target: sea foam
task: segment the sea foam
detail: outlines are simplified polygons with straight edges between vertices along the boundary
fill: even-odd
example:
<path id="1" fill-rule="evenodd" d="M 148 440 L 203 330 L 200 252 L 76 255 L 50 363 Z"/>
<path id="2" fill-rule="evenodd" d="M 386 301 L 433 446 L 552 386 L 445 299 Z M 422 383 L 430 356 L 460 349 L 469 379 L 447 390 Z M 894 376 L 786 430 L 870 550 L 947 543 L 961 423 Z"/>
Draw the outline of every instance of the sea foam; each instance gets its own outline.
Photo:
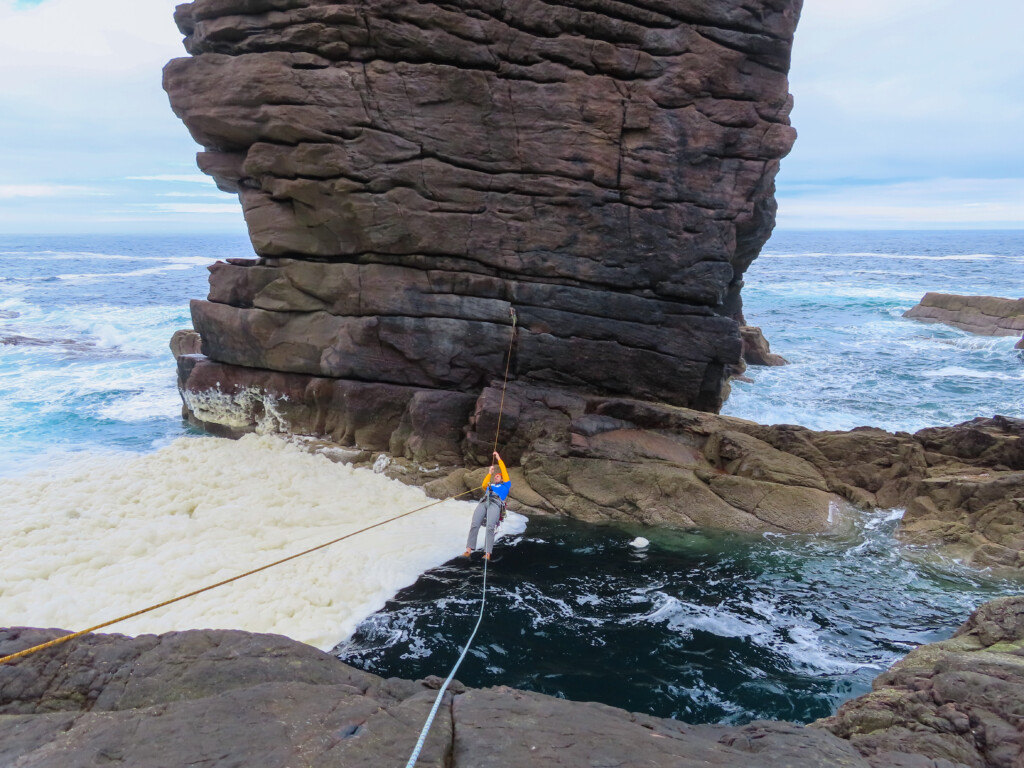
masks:
<path id="1" fill-rule="evenodd" d="M 0 479 L 0 522 L 5 530 L 0 610 L 4 624 L 81 629 L 235 575 L 432 502 L 421 491 L 369 471 L 334 463 L 267 434 L 234 441 L 214 438 L 182 438 L 148 456 L 94 455 L 60 471 Z M 327 650 L 351 633 L 359 621 L 382 607 L 387 599 L 426 571 L 461 553 L 474 506 L 468 502 L 448 501 L 281 566 L 111 627 L 108 631 L 132 634 L 199 628 L 231 628 L 284 634 Z"/>

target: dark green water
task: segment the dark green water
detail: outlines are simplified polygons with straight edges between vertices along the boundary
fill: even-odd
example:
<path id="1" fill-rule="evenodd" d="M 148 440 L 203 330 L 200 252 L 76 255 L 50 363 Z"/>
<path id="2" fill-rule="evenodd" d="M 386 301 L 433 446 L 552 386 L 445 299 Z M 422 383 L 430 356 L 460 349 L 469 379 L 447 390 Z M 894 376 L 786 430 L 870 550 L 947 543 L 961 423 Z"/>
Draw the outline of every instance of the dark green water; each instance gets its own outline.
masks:
<path id="1" fill-rule="evenodd" d="M 870 680 L 917 645 L 947 638 L 977 605 L 999 595 L 1020 592 L 1022 582 L 994 579 L 901 547 L 891 536 L 896 524 L 894 513 L 878 513 L 856 518 L 843 535 L 820 538 L 628 531 L 547 518 L 531 518 L 526 532 L 498 542 L 488 576 L 487 611 L 474 645 L 457 677 L 469 686 L 507 685 L 575 700 L 593 701 L 691 722 L 744 722 L 762 717 L 807 722 L 831 714 L 842 701 L 870 690 Z M 346 662 L 381 675 L 411 678 L 448 674 L 471 631 L 479 611 L 482 563 L 457 560 L 426 574 L 367 620 L 334 652 Z M 644 550 L 629 545 L 637 532 L 653 540 Z"/>

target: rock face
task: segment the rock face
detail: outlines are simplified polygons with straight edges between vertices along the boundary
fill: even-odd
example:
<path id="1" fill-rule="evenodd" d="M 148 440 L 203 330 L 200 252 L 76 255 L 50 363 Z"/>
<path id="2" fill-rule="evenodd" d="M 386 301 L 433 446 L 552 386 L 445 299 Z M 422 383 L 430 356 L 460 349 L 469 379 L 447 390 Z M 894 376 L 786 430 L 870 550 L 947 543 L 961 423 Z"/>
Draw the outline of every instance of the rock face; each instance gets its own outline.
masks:
<path id="1" fill-rule="evenodd" d="M 873 692 L 844 704 L 835 716 L 812 724 L 850 741 L 873 766 L 969 766 L 973 768 L 1012 768 L 1024 764 L 1024 597 L 998 599 L 979 608 L 950 640 L 920 647 L 874 681 Z"/>
<path id="2" fill-rule="evenodd" d="M 437 678 L 419 683 L 381 678 L 352 668 L 326 654 L 283 637 L 227 631 L 191 631 L 158 636 L 91 636 L 0 667 L 0 765 L 28 768 L 122 764 L 142 768 L 190 765 L 272 768 L 301 765 L 347 768 L 405 764 L 436 696 Z M 694 726 L 595 704 L 573 702 L 507 688 L 469 690 L 455 682 L 434 723 L 418 765 L 437 768 L 570 768 L 599 765 L 639 765 L 670 768 L 713 766 L 866 768 L 868 764 L 849 744 L 824 731 L 783 723 L 761 722 L 742 727 Z M 0 630 L 0 654 L 10 653 L 56 635 L 53 630 Z"/>
<path id="3" fill-rule="evenodd" d="M 1024 421 L 998 416 L 908 434 L 863 427 L 849 431 L 817 432 L 794 425 L 773 426 L 645 401 L 594 396 L 512 382 L 502 398 L 501 386 L 486 387 L 478 398 L 407 387 L 253 371 L 235 381 L 236 367 L 213 363 L 201 355 L 183 355 L 178 362 L 183 381 L 191 381 L 199 394 L 184 388 L 189 410 L 210 431 L 231 436 L 260 427 L 273 431 L 326 437 L 331 446 L 349 446 L 342 460 L 371 463 L 381 451 L 396 457 L 386 473 L 405 482 L 425 485 L 428 494 L 441 498 L 478 487 L 491 453 L 503 402 L 498 443 L 511 469 L 513 507 L 523 511 L 569 515 L 590 522 L 625 522 L 681 528 L 697 527 L 755 532 L 819 533 L 831 529 L 846 503 L 862 508 L 906 508 L 899 535 L 914 544 L 942 544 L 950 553 L 978 566 L 1024 567 Z"/>
<path id="4" fill-rule="evenodd" d="M 769 235 L 774 221 L 774 176 L 794 140 L 786 73 L 801 0 L 654 0 L 640 4 L 586 0 L 457 0 L 443 3 L 418 0 L 197 0 L 175 11 L 190 56 L 167 64 L 164 83 L 174 109 L 203 148 L 198 163 L 223 189 L 238 191 L 258 260 L 215 265 L 209 298 L 192 304 L 205 355 L 257 390 L 269 385 L 267 370 L 287 375 L 290 392 L 306 377 L 455 393 L 453 403 L 502 377 L 511 342 L 514 379 L 590 393 L 628 396 L 717 411 L 730 370 L 740 357 L 739 317 L 741 277 Z M 518 312 L 518 331 L 513 344 L 510 309 Z"/>
<path id="5" fill-rule="evenodd" d="M 1009 299 L 985 296 L 962 296 L 929 292 L 923 298 L 919 304 L 904 313 L 904 317 L 930 322 L 944 323 L 975 334 L 994 336 L 1015 336 L 1024 334 L 1024 299 Z"/>
<path id="6" fill-rule="evenodd" d="M 321 768 L 402 765 L 407 759 L 436 696 L 439 678 L 416 682 L 381 678 L 349 667 L 332 656 L 283 637 L 219 630 L 199 630 L 156 636 L 91 635 L 0 667 L 0 764 L 22 768 L 55 768 L 119 763 L 144 768 L 200 764 L 214 768 L 243 765 L 252 768 L 315 765 Z M 581 768 L 599 765 L 639 765 L 656 767 L 747 766 L 754 768 L 1016 768 L 1024 757 L 1021 703 L 1024 699 L 1024 597 L 998 599 L 980 608 L 952 639 L 918 648 L 875 681 L 873 692 L 844 704 L 835 716 L 804 727 L 790 723 L 757 722 L 744 726 L 696 726 L 590 703 L 572 702 L 503 687 L 475 690 L 454 682 L 439 712 L 417 765 L 451 768 Z M 56 637 L 57 630 L 0 629 L 0 656 Z"/>
<path id="7" fill-rule="evenodd" d="M 742 344 L 742 360 L 749 365 L 768 366 L 781 366 L 789 363 L 782 355 L 771 353 L 769 343 L 759 327 L 742 325 L 740 329 Z"/>

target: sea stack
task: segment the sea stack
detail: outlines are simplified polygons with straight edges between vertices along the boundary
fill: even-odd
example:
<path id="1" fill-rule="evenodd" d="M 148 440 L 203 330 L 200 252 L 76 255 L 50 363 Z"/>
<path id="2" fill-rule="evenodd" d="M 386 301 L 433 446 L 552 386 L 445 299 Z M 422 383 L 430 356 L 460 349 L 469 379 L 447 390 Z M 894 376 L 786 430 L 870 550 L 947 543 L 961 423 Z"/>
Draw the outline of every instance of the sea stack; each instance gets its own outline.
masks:
<path id="1" fill-rule="evenodd" d="M 198 0 L 178 7 L 175 17 L 191 56 L 168 63 L 164 82 L 174 110 L 202 147 L 198 165 L 224 189 L 238 192 L 257 258 L 212 266 L 210 297 L 191 304 L 203 354 L 181 356 L 179 372 L 188 417 L 207 425 L 245 430 L 272 409 L 296 431 L 316 432 L 346 444 L 393 444 L 397 434 L 435 440 L 441 455 L 455 452 L 482 390 L 502 378 L 511 348 L 511 380 L 575 393 L 628 397 L 717 412 L 726 396 L 728 375 L 740 361 L 741 278 L 771 233 L 775 216 L 774 177 L 794 141 L 786 71 L 802 0 L 654 0 L 638 3 L 459 0 L 447 3 L 296 0 Z M 513 342 L 512 309 L 519 320 Z"/>

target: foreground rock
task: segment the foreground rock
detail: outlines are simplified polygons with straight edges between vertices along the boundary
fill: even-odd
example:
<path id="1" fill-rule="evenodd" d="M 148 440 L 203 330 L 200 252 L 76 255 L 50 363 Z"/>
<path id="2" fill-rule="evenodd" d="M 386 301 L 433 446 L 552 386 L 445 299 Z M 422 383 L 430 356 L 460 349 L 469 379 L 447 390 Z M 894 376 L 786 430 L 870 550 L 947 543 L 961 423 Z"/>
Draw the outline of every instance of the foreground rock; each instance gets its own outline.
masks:
<path id="1" fill-rule="evenodd" d="M 990 336 L 1024 336 L 1024 299 L 1009 299 L 986 296 L 963 296 L 930 292 L 923 297 L 919 304 L 904 313 L 904 317 L 930 322 L 944 323 L 972 333 Z"/>
<path id="2" fill-rule="evenodd" d="M 1024 597 L 998 599 L 979 608 L 950 640 L 920 647 L 874 681 L 873 692 L 844 704 L 835 716 L 812 724 L 850 741 L 877 768 L 892 766 L 969 766 L 973 768 L 1014 768 L 1024 764 Z"/>
<path id="3" fill-rule="evenodd" d="M 0 764 L 20 768 L 57 768 L 118 763 L 139 768 L 182 766 L 273 768 L 298 765 L 353 768 L 405 764 L 436 695 L 438 678 L 417 682 L 382 678 L 351 668 L 330 655 L 280 636 L 208 629 L 132 639 L 116 635 L 89 636 L 0 667 Z M 753 768 L 1017 768 L 1024 757 L 1024 597 L 998 599 L 980 608 L 951 640 L 920 647 L 875 681 L 873 692 L 844 704 L 835 716 L 805 727 L 783 722 L 756 722 L 743 727 L 690 725 L 591 703 L 579 703 L 502 687 L 474 691 L 454 682 L 435 721 L 418 765 L 438 768 L 644 766 L 749 766 Z M 57 636 L 54 630 L 0 629 L 0 656 Z"/>
<path id="4" fill-rule="evenodd" d="M 198 0 L 178 6 L 175 17 L 191 56 L 167 64 L 164 83 L 174 110 L 203 148 L 198 163 L 223 189 L 238 192 L 258 259 L 216 265 L 208 300 L 193 302 L 192 314 L 206 356 L 224 365 L 278 372 L 279 393 L 295 391 L 305 376 L 473 395 L 502 375 L 511 340 L 511 309 L 519 315 L 511 372 L 519 380 L 585 392 L 651 399 L 709 411 L 720 409 L 730 373 L 740 360 L 741 279 L 775 225 L 774 177 L 794 141 L 787 73 L 801 0 L 694 0 L 637 4 L 565 0 L 325 3 L 320 0 Z"/>
<path id="5" fill-rule="evenodd" d="M 184 766 L 275 768 L 302 765 L 348 768 L 404 765 L 436 696 L 437 681 L 423 683 L 381 678 L 354 669 L 326 654 L 282 637 L 226 631 L 192 631 L 158 636 L 92 636 L 0 667 L 0 765 L 22 768 L 56 768 L 121 764 L 141 768 Z M 439 768 L 516 768 L 636 765 L 682 768 L 712 766 L 867 768 L 868 763 L 847 743 L 826 732 L 786 723 L 761 722 L 742 727 L 694 726 L 595 704 L 578 703 L 506 688 L 468 690 L 456 683 L 435 721 L 418 765 Z M 56 635 L 53 631 L 14 629 L 0 631 L 0 654 L 9 653 Z"/>

